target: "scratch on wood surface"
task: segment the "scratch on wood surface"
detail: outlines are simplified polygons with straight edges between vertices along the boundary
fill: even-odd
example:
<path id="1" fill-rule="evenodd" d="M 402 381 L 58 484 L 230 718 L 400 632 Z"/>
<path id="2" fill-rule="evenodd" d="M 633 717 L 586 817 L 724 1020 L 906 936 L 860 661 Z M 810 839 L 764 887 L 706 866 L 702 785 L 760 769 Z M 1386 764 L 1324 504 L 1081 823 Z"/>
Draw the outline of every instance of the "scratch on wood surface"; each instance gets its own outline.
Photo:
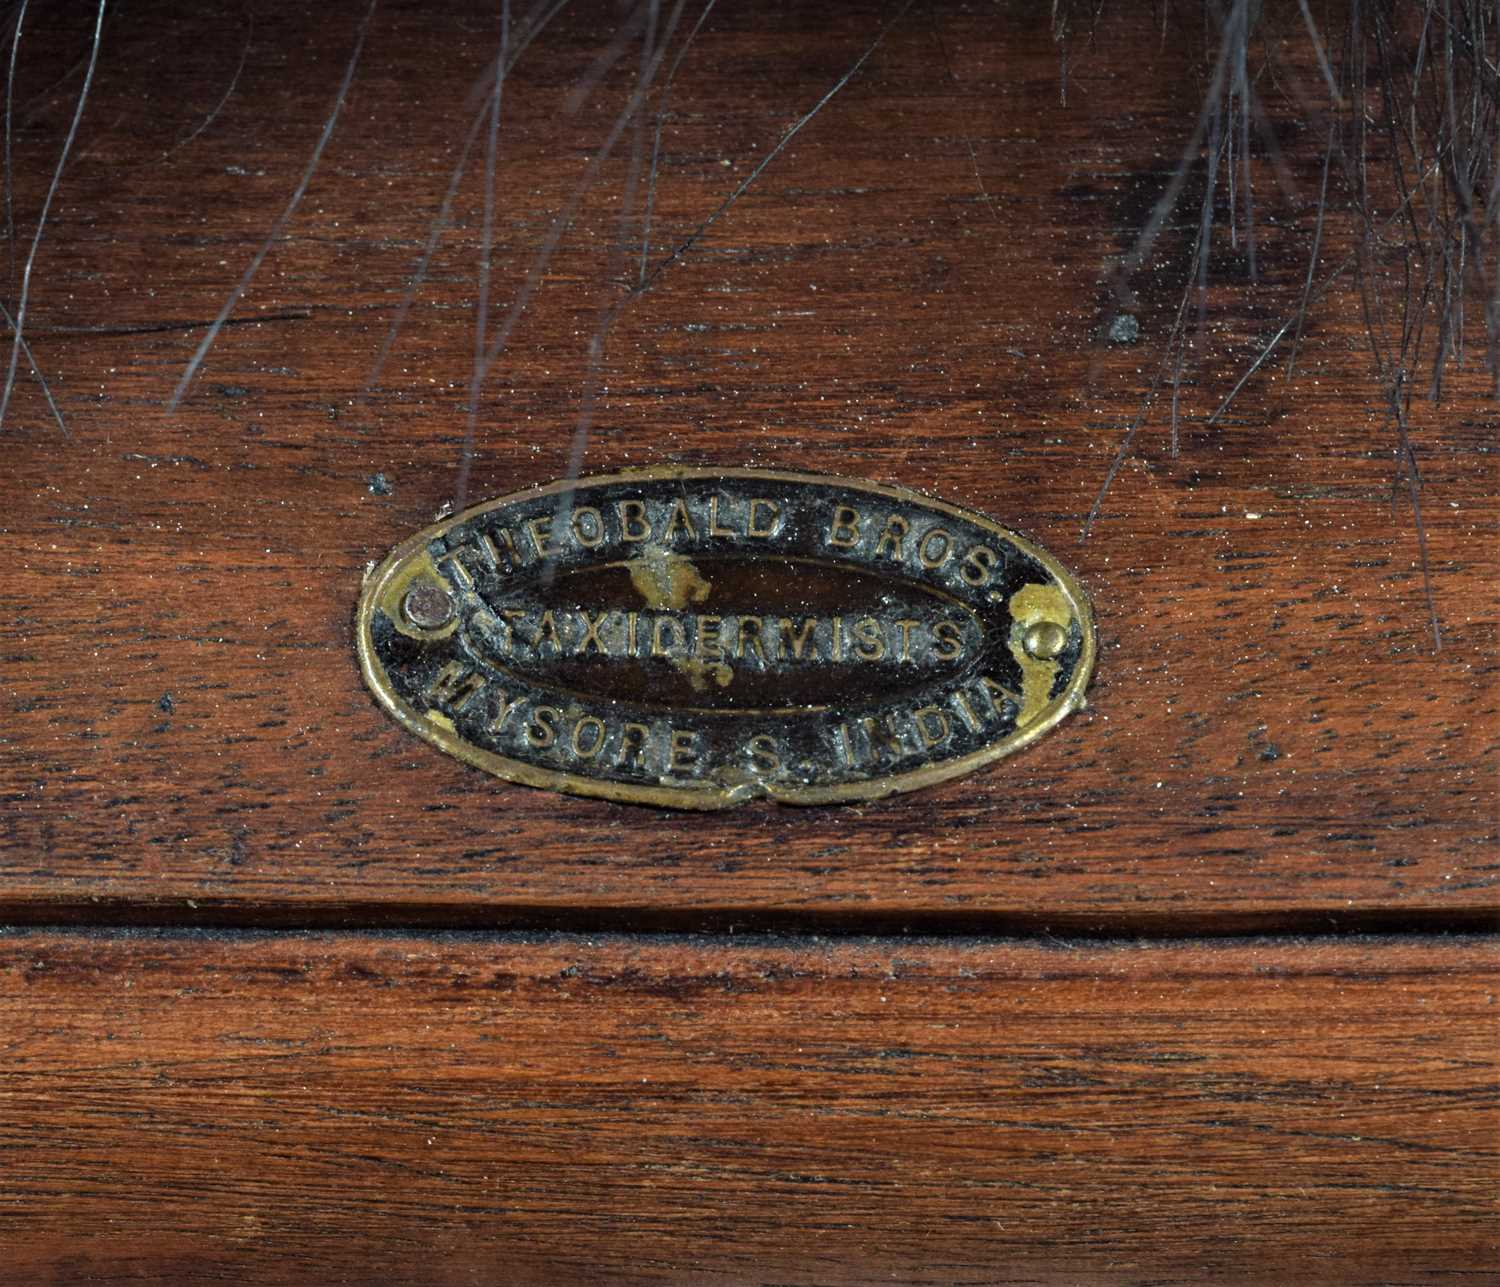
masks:
<path id="1" fill-rule="evenodd" d="M 654 207 L 663 127 L 668 115 L 667 108 L 673 83 L 684 58 L 715 6 L 718 0 L 707 0 L 697 20 L 681 44 L 665 78 L 657 107 L 653 142 L 641 239 L 641 246 L 637 279 L 639 285 L 645 283 L 650 247 L 650 236 Z"/>
<path id="2" fill-rule="evenodd" d="M 14 85 L 22 30 L 30 0 L 20 0 L 16 10 L 10 37 L 11 46 L 7 72 L 4 137 L 4 200 L 9 266 L 8 279 L 13 287 L 15 272 L 15 254 L 16 236 L 13 199 L 13 129 Z"/>
<path id="3" fill-rule="evenodd" d="M 595 150 L 564 205 L 554 216 L 546 234 L 534 255 L 531 264 L 518 292 L 486 351 L 480 378 L 481 383 L 503 354 L 511 333 L 527 307 L 558 244 L 575 217 L 583 197 L 592 187 L 602 166 L 644 102 L 666 51 L 671 33 L 680 18 L 686 0 L 677 0 L 668 27 L 667 36 L 651 58 L 634 91 L 616 117 L 604 139 Z M 466 484 L 473 448 L 472 444 L 466 444 L 457 477 Z M 461 509 L 467 495 L 455 486 L 455 506 Z"/>
<path id="4" fill-rule="evenodd" d="M 766 169 L 786 147 L 858 73 L 912 6 L 915 0 L 905 0 L 894 16 L 887 21 L 871 43 L 830 89 L 802 116 L 796 120 L 735 189 L 635 287 L 633 294 L 644 293 L 668 269 L 692 248 L 696 243 L 754 184 Z"/>
<path id="5" fill-rule="evenodd" d="M 496 164 L 505 75 L 510 53 L 511 19 L 509 0 L 502 0 L 499 51 L 494 63 L 494 83 L 489 96 L 482 200 L 483 210 L 478 260 L 472 369 L 463 449 L 456 491 L 456 507 L 462 510 L 466 494 L 478 415 L 478 405 L 483 378 L 489 307 L 489 292 L 494 232 Z"/>
<path id="6" fill-rule="evenodd" d="M 289 222 L 299 205 L 316 170 L 345 103 L 364 47 L 369 28 L 378 0 L 370 0 L 358 25 L 355 41 L 332 108 L 305 169 L 289 201 L 276 220 L 249 265 L 191 358 L 167 402 L 166 412 L 173 414 L 190 385 L 195 374 L 229 316 L 248 287 L 266 256 Z"/>
<path id="7" fill-rule="evenodd" d="M 474 110 L 457 159 L 451 171 L 447 188 L 430 223 L 422 252 L 407 282 L 398 306 L 375 357 L 355 405 L 357 411 L 363 408 L 377 385 L 417 295 L 425 282 L 438 244 L 449 223 L 452 208 L 466 172 L 469 157 L 489 114 L 489 97 L 497 82 L 497 68 L 489 67 L 479 82 L 486 90 Z M 528 47 L 571 1 L 553 0 L 538 16 L 528 15 L 521 21 L 503 70 L 508 75 Z"/>
<path id="8" fill-rule="evenodd" d="M 62 414 L 55 401 L 48 382 L 32 351 L 30 344 L 19 332 L 14 318 L 4 306 L 0 304 L 0 319 L 9 327 L 26 358 L 33 375 L 37 381 L 49 408 L 63 436 L 68 437 L 68 430 Z"/>
<path id="9" fill-rule="evenodd" d="M 78 97 L 74 113 L 45 197 L 22 274 L 20 300 L 15 316 L 10 356 L 3 391 L 0 395 L 0 429 L 3 429 L 12 393 L 23 338 L 30 293 L 30 285 L 36 258 L 52 203 L 54 199 L 87 102 L 97 64 L 107 0 L 99 0 L 95 18 L 91 48 L 85 78 Z M 20 29 L 18 17 L 17 42 Z"/>

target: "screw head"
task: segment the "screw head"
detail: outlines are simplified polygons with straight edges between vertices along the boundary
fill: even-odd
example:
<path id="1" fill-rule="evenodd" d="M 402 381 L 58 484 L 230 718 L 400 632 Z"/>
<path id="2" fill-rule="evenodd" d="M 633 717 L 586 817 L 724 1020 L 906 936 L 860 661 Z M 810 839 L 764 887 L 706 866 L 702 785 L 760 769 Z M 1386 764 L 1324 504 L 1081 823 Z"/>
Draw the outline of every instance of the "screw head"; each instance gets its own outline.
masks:
<path id="1" fill-rule="evenodd" d="M 436 585 L 425 583 L 412 588 L 403 601 L 403 613 L 408 621 L 419 629 L 431 631 L 440 629 L 454 619 L 454 606 L 449 594 Z"/>
<path id="2" fill-rule="evenodd" d="M 1051 659 L 1056 657 L 1067 647 L 1068 633 L 1060 624 L 1049 621 L 1039 621 L 1027 628 L 1023 636 L 1022 645 L 1027 654 L 1038 659 Z"/>

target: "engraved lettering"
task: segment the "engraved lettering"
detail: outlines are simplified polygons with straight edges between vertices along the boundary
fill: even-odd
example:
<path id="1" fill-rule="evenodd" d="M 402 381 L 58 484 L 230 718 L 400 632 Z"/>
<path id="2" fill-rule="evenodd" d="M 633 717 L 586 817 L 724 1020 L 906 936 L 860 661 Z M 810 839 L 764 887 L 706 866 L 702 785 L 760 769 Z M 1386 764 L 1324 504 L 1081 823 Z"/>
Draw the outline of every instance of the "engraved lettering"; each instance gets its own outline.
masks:
<path id="1" fill-rule="evenodd" d="M 774 535 L 781 519 L 781 506 L 774 500 L 757 497 L 750 500 L 747 533 L 749 537 L 769 537 Z M 769 510 L 768 516 L 762 519 L 760 510 Z"/>
<path id="2" fill-rule="evenodd" d="M 464 545 L 449 552 L 440 563 L 439 570 L 452 580 L 457 582 L 462 589 L 466 591 L 474 589 L 476 583 L 475 578 L 462 555 L 467 553 L 472 555 L 472 546 Z"/>
<path id="3" fill-rule="evenodd" d="M 905 752 L 905 748 L 899 739 L 899 735 L 893 726 L 889 715 L 878 717 L 865 717 L 860 722 L 870 746 L 872 754 L 877 754 L 881 751 L 886 751 L 894 758 L 900 758 Z"/>
<path id="4" fill-rule="evenodd" d="M 779 624 L 782 637 L 790 649 L 792 657 L 795 660 L 802 660 L 804 648 L 808 650 L 809 660 L 816 660 L 817 656 L 816 642 L 812 640 L 812 633 L 818 621 L 815 617 L 803 618 L 800 629 L 794 632 L 792 619 L 781 618 Z"/>
<path id="5" fill-rule="evenodd" d="M 604 722 L 595 716 L 585 715 L 578 720 L 573 729 L 571 740 L 571 748 L 574 755 L 581 759 L 587 760 L 596 757 L 604 745 L 606 730 Z"/>
<path id="6" fill-rule="evenodd" d="M 697 533 L 687 508 L 685 500 L 679 498 L 674 504 L 663 536 L 663 540 L 670 540 L 679 529 L 683 531 L 691 538 L 696 539 Z"/>
<path id="7" fill-rule="evenodd" d="M 537 556 L 542 559 L 557 555 L 558 549 L 551 541 L 552 519 L 548 516 L 539 516 L 528 521 L 525 526 Z"/>
<path id="8" fill-rule="evenodd" d="M 694 731 L 674 729 L 669 731 L 669 752 L 668 763 L 669 771 L 674 773 L 694 770 L 698 764 L 698 733 Z"/>
<path id="9" fill-rule="evenodd" d="M 891 559 L 900 561 L 903 557 L 903 540 L 911 525 L 905 519 L 892 514 L 888 519 L 885 527 L 877 541 L 874 553 L 876 557 L 889 550 Z"/>
<path id="10" fill-rule="evenodd" d="M 929 705 L 917 709 L 914 713 L 914 721 L 925 748 L 929 750 L 943 742 L 950 736 L 952 729 L 951 719 L 941 708 Z"/>
<path id="11" fill-rule="evenodd" d="M 982 726 L 963 690 L 955 690 L 950 697 L 967 727 L 974 732 L 979 732 Z"/>
<path id="12" fill-rule="evenodd" d="M 970 550 L 965 556 L 960 567 L 960 575 L 970 586 L 981 587 L 989 583 L 998 560 L 996 553 L 987 546 L 979 545 Z"/>
<path id="13" fill-rule="evenodd" d="M 447 663 L 426 688 L 424 696 L 429 706 L 447 707 L 455 712 L 461 711 L 486 684 L 485 677 L 461 661 L 454 660 Z"/>
<path id="14" fill-rule="evenodd" d="M 716 494 L 710 498 L 709 525 L 709 535 L 716 537 L 732 537 L 737 534 L 730 528 L 721 527 L 719 523 L 719 507 L 720 497 Z"/>
<path id="15" fill-rule="evenodd" d="M 749 741 L 749 751 L 755 767 L 767 773 L 779 773 L 782 768 L 778 744 L 774 737 L 764 734 L 759 734 L 751 737 Z"/>
<path id="16" fill-rule="evenodd" d="M 526 728 L 525 735 L 527 741 L 533 748 L 542 749 L 552 746 L 556 740 L 558 723 L 562 720 L 562 712 L 557 708 L 547 705 L 536 706 Z"/>
<path id="17" fill-rule="evenodd" d="M 505 528 L 495 529 L 507 547 L 503 550 L 497 546 L 493 532 L 481 530 L 474 534 L 471 544 L 459 548 L 477 550 L 491 569 L 510 571 L 514 563 L 518 562 L 510 534 Z"/>
<path id="18" fill-rule="evenodd" d="M 916 619 L 904 618 L 896 621 L 896 625 L 900 632 L 900 645 L 898 661 L 905 662 L 912 660 L 910 649 L 911 630 L 920 624 Z"/>
<path id="19" fill-rule="evenodd" d="M 540 648 L 544 642 L 550 643 L 554 649 L 560 650 L 562 646 L 561 640 L 558 633 L 553 611 L 549 609 L 543 612 L 539 624 L 536 636 L 533 640 L 533 647 Z"/>
<path id="20" fill-rule="evenodd" d="M 985 693 L 997 715 L 1005 715 L 1003 702 L 1008 701 L 1013 704 L 1018 712 L 1022 704 L 1019 696 L 992 678 L 981 675 L 980 680 Z"/>
<path id="21" fill-rule="evenodd" d="M 510 608 L 503 608 L 500 615 L 503 619 L 504 636 L 502 641 L 504 650 L 508 651 L 514 646 L 514 623 L 527 615 L 524 609 Z"/>
<path id="22" fill-rule="evenodd" d="M 714 616 L 700 616 L 697 620 L 697 626 L 694 656 L 712 660 L 722 659 L 724 653 L 722 642 L 719 632 L 721 618 Z"/>
<path id="23" fill-rule="evenodd" d="M 653 623 L 651 646 L 651 657 L 671 657 L 674 651 L 681 651 L 685 644 L 685 636 L 682 626 L 674 617 L 658 616 Z M 672 643 L 668 644 L 665 637 L 670 633 L 673 637 Z"/>
<path id="24" fill-rule="evenodd" d="M 766 664 L 768 660 L 762 644 L 762 618 L 754 616 L 740 617 L 737 635 L 737 657 L 743 661 L 748 649 L 753 649 L 762 664 Z"/>
<path id="25" fill-rule="evenodd" d="M 474 637 L 494 650 L 494 655 L 526 662 L 559 655 L 628 663 L 644 650 L 651 657 L 753 661 L 757 670 L 788 671 L 827 661 L 929 667 L 943 666 L 961 659 L 964 645 L 963 627 L 953 619 L 928 620 L 918 616 L 806 617 L 774 617 L 667 612 L 648 614 L 629 611 L 502 606 L 492 611 L 481 603 L 473 608 Z"/>
<path id="26" fill-rule="evenodd" d="M 477 635 L 504 656 L 557 654 L 624 661 L 639 656 L 643 645 L 654 657 L 694 656 L 709 660 L 754 660 L 760 668 L 795 667 L 823 660 L 930 666 L 959 660 L 963 651 L 963 627 L 953 619 L 928 620 L 918 616 L 774 617 L 667 612 L 647 614 L 629 611 L 502 606 L 492 611 L 481 603 L 472 612 Z"/>
<path id="27" fill-rule="evenodd" d="M 919 561 L 924 568 L 930 570 L 940 567 L 951 556 L 953 543 L 951 533 L 940 527 L 934 527 L 925 532 L 919 541 L 917 549 Z"/>
<path id="28" fill-rule="evenodd" d="M 581 655 L 587 654 L 590 643 L 601 654 L 608 655 L 608 649 L 600 639 L 598 631 L 612 614 L 608 611 L 600 612 L 596 618 L 591 618 L 587 612 L 580 610 L 578 614 L 582 623 L 584 632 L 574 651 Z"/>
<path id="29" fill-rule="evenodd" d="M 645 725 L 627 721 L 622 730 L 620 747 L 616 761 L 617 767 L 622 767 L 629 763 L 639 766 L 643 763 L 649 730 Z"/>
<path id="30" fill-rule="evenodd" d="M 500 569 L 502 562 L 502 558 L 491 534 L 485 531 L 481 531 L 476 534 L 473 544 L 482 554 L 492 569 Z"/>
<path id="31" fill-rule="evenodd" d="M 509 699 L 503 691 L 493 690 L 494 694 L 491 715 L 486 726 L 488 732 L 498 734 L 503 730 L 510 716 L 526 700 L 521 696 Z"/>
<path id="32" fill-rule="evenodd" d="M 838 506 L 835 510 L 834 518 L 827 539 L 829 545 L 840 548 L 853 548 L 860 540 L 860 524 L 862 520 L 859 511 L 849 506 Z"/>
<path id="33" fill-rule="evenodd" d="M 933 633 L 937 642 L 932 651 L 935 658 L 943 661 L 956 659 L 961 654 L 961 634 L 958 625 L 952 621 L 942 620 L 933 625 Z"/>
<path id="34" fill-rule="evenodd" d="M 651 526 L 646 514 L 646 506 L 642 500 L 626 500 L 617 503 L 617 512 L 621 521 L 622 536 L 625 541 L 637 542 L 648 540 L 651 535 Z"/>
<path id="35" fill-rule="evenodd" d="M 856 654 L 865 660 L 878 661 L 886 655 L 886 645 L 883 632 L 879 622 L 870 617 L 864 617 L 854 624 L 853 633 L 857 641 Z"/>
<path id="36" fill-rule="evenodd" d="M 586 548 L 594 548 L 602 543 L 606 535 L 603 517 L 598 509 L 588 506 L 581 506 L 573 510 L 571 518 L 571 526 L 575 539 Z"/>

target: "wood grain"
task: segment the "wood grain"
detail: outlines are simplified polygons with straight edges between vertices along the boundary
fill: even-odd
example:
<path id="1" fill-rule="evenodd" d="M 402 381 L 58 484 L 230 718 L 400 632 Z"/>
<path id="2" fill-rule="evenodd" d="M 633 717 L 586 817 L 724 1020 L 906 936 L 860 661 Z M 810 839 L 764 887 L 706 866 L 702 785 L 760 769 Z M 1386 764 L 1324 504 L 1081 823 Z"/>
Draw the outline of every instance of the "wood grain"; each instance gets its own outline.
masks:
<path id="1" fill-rule="evenodd" d="M 1180 455 L 1155 411 L 1084 545 L 1081 523 L 1158 367 L 1197 217 L 1171 223 L 1154 264 L 1133 281 L 1141 344 L 1111 345 L 1109 262 L 1130 247 L 1170 173 L 1201 93 L 1199 27 L 1127 11 L 1073 51 L 1064 103 L 1056 45 L 1032 8 L 918 7 L 714 225 L 620 313 L 593 368 L 589 342 L 639 257 L 641 187 L 659 98 L 586 181 L 588 165 L 633 91 L 634 45 L 579 105 L 568 95 L 611 46 L 617 20 L 600 6 L 568 7 L 518 62 L 504 99 L 493 267 L 495 325 L 530 283 L 536 289 L 480 397 L 470 496 L 494 495 L 565 474 L 585 403 L 592 409 L 584 471 L 671 462 L 832 470 L 925 488 L 1031 533 L 1075 567 L 1097 603 L 1103 645 L 1089 711 L 1012 762 L 917 797 L 828 812 L 755 807 L 713 820 L 555 797 L 495 782 L 414 741 L 380 713 L 361 686 L 350 640 L 361 571 L 453 499 L 465 434 L 482 208 L 478 153 L 378 385 L 363 393 L 441 201 L 497 34 L 465 4 L 378 9 L 347 105 L 308 192 L 174 416 L 163 408 L 193 349 L 285 205 L 329 111 L 363 5 L 257 5 L 253 34 L 226 13 L 146 3 L 110 25 L 82 132 L 40 247 L 28 331 L 69 427 L 62 437 L 25 370 L 6 433 L 0 669 L 0 914 L 13 921 L 128 919 L 254 924 L 970 927 L 1157 933 L 1346 926 L 1493 926 L 1500 902 L 1497 862 L 1497 471 L 1495 406 L 1476 361 L 1450 374 L 1446 402 L 1413 412 L 1441 649 L 1434 652 L 1414 527 L 1352 289 L 1338 288 L 1313 312 L 1296 380 L 1257 380 L 1223 423 L 1205 417 L 1296 303 L 1306 265 L 1322 135 L 1291 107 L 1304 67 L 1289 39 L 1272 110 L 1288 189 L 1264 168 L 1258 284 L 1225 239 L 1186 377 Z M 669 93 L 648 260 L 661 264 L 870 46 L 894 8 L 867 4 L 716 9 L 683 60 Z M 77 90 L 85 11 L 58 8 L 28 36 L 17 138 L 17 217 L 34 220 Z M 1330 217 L 1324 264 L 1349 247 L 1350 220 Z M 555 215 L 577 205 L 544 258 Z"/>
<path id="2" fill-rule="evenodd" d="M 1 273 L 66 427 L 62 432 L 24 358 L 0 439 L 0 1276 L 9 1283 L 968 1282 L 1500 1282 L 1499 939 L 1438 932 L 1496 927 L 1500 907 L 1500 424 L 1470 301 L 1466 356 L 1411 413 L 1432 596 L 1365 318 L 1389 341 L 1407 261 L 1386 237 L 1310 313 L 1295 377 L 1274 363 L 1215 424 L 1208 416 L 1298 304 L 1317 215 L 1325 95 L 1297 5 L 1268 0 L 1251 57 L 1276 156 L 1255 161 L 1256 267 L 1222 203 L 1171 447 L 1165 404 L 1152 406 L 1086 542 L 1079 532 L 1161 366 L 1192 257 L 1201 169 L 1139 272 L 1117 275 L 1175 169 L 1205 93 L 1204 10 L 1096 5 L 1061 52 L 1044 5 L 716 4 L 678 63 L 698 3 L 687 5 L 655 70 L 623 8 L 598 0 L 563 5 L 507 77 L 496 143 L 489 336 L 516 319 L 500 358 L 470 395 L 485 222 L 481 133 L 420 289 L 407 294 L 493 70 L 499 12 L 454 0 L 376 6 L 335 127 L 299 205 L 268 245 L 333 108 L 367 0 L 194 6 L 144 0 L 108 8 L 96 76 L 45 227 L 37 225 L 83 81 L 94 4 L 29 5 L 10 122 L 15 235 Z M 920 795 L 838 810 L 749 809 L 708 819 L 553 796 L 493 781 L 401 733 L 360 685 L 351 626 L 364 569 L 447 506 L 552 480 L 578 462 L 586 473 L 670 463 L 834 471 L 922 488 L 1029 532 L 1080 574 L 1099 613 L 1101 652 L 1089 710 L 1009 762 Z M 167 403 L 208 327 L 262 247 L 267 253 L 177 409 Z M 1348 256 L 1360 227 L 1340 198 L 1324 222 L 1317 276 Z M 653 934 L 753 927 L 802 936 Z M 580 935 L 422 932 L 557 927 Z M 1140 342 L 1109 338 L 1127 312 Z"/>
<path id="3" fill-rule="evenodd" d="M 1500 1238 L 1496 1015 L 1500 961 L 1491 942 L 1466 939 L 1071 946 L 993 942 L 709 940 L 13 932 L 0 937 L 0 1233 L 11 1283 L 147 1280 L 181 1282 L 833 1282 L 1491 1282 Z"/>

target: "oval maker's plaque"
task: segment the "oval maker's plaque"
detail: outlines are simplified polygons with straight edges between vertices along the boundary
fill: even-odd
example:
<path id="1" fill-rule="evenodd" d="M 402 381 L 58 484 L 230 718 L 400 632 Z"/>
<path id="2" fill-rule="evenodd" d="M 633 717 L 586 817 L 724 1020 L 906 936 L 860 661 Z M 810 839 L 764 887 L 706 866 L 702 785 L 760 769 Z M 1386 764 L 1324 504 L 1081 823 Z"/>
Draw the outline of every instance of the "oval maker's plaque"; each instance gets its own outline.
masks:
<path id="1" fill-rule="evenodd" d="M 357 641 L 364 676 L 381 703 L 407 728 L 458 758 L 511 781 L 575 793 L 687 808 L 722 808 L 760 796 L 807 805 L 859 800 L 917 788 L 974 770 L 1031 742 L 1081 705 L 1094 658 L 1093 620 L 1085 594 L 1065 569 L 1038 546 L 980 515 L 892 486 L 807 474 L 670 468 L 551 484 L 480 505 L 424 530 L 394 550 L 368 578 L 358 610 Z"/>

